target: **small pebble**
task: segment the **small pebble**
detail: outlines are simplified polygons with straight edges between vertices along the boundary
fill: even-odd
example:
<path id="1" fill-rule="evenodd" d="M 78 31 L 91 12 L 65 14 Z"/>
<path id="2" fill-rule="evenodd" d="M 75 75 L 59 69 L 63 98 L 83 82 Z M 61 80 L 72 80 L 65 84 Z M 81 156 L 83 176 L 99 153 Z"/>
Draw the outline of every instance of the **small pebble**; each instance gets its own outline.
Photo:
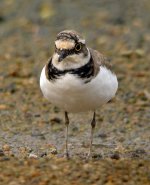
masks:
<path id="1" fill-rule="evenodd" d="M 9 151 L 10 150 L 10 146 L 8 144 L 4 144 L 6 145 L 2 145 L 4 146 L 2 147 L 4 151 Z"/>
<path id="2" fill-rule="evenodd" d="M 5 156 L 1 158 L 0 161 L 9 161 L 11 159 L 9 157 Z"/>
<path id="3" fill-rule="evenodd" d="M 83 165 L 83 169 L 86 171 L 90 171 L 92 169 L 92 165 L 87 163 Z"/>
<path id="4" fill-rule="evenodd" d="M 5 155 L 2 149 L 0 149 L 0 156 L 5 156 Z"/>
<path id="5" fill-rule="evenodd" d="M 57 154 L 57 149 L 56 148 L 52 148 L 50 152 L 52 153 L 50 154 Z"/>
<path id="6" fill-rule="evenodd" d="M 0 110 L 7 110 L 9 107 L 8 106 L 4 104 L 0 104 Z"/>
<path id="7" fill-rule="evenodd" d="M 37 159 L 39 157 L 35 154 L 31 153 L 29 154 L 29 158 L 32 158 Z"/>
<path id="8" fill-rule="evenodd" d="M 45 152 L 41 154 L 40 157 L 44 157 L 47 156 L 47 153 Z"/>
<path id="9" fill-rule="evenodd" d="M 110 157 L 112 159 L 116 159 L 116 160 L 120 159 L 120 156 L 118 152 L 113 153 Z"/>
<path id="10" fill-rule="evenodd" d="M 93 154 L 92 157 L 94 159 L 101 159 L 102 157 L 102 155 L 100 154 Z"/>
<path id="11" fill-rule="evenodd" d="M 103 138 L 107 138 L 107 134 L 103 133 L 100 133 L 99 132 L 98 137 Z"/>
<path id="12" fill-rule="evenodd" d="M 25 153 L 26 152 L 26 148 L 24 147 L 20 147 L 19 149 L 21 153 Z"/>
<path id="13" fill-rule="evenodd" d="M 56 117 L 55 117 L 50 120 L 51 124 L 55 124 L 56 123 L 60 124 L 62 121 L 60 118 Z"/>

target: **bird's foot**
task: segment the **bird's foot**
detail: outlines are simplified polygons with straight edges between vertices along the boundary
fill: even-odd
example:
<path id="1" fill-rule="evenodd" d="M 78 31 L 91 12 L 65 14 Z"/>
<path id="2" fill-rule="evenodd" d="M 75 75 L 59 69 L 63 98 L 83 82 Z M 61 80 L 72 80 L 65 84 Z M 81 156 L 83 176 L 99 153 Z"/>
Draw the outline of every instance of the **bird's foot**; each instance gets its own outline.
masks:
<path id="1" fill-rule="evenodd" d="M 64 157 L 65 155 L 65 158 L 69 160 L 70 158 L 69 152 L 65 152 Z"/>
<path id="2" fill-rule="evenodd" d="M 91 152 L 89 152 L 86 157 L 86 161 L 87 160 L 93 159 L 92 158 Z"/>

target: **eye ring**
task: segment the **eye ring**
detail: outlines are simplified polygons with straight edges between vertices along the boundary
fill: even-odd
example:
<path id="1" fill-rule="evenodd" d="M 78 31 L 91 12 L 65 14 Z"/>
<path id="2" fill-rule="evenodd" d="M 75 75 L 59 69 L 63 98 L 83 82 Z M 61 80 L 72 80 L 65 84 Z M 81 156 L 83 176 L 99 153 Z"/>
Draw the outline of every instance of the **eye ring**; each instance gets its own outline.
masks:
<path id="1" fill-rule="evenodd" d="M 81 43 L 77 43 L 75 46 L 75 50 L 78 51 L 80 51 L 82 47 Z"/>

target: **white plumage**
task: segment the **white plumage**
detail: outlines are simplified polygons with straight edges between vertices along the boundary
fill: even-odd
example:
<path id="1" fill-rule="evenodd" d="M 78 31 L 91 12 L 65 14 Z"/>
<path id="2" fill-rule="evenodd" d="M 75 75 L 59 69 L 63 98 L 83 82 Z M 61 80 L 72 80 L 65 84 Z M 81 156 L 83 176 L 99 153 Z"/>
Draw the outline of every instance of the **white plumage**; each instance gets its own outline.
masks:
<path id="1" fill-rule="evenodd" d="M 65 74 L 67 75 L 61 77 L 54 82 L 49 81 L 46 77 L 45 72 L 45 67 L 43 68 L 40 79 L 40 86 L 43 93 L 45 97 L 46 98 L 52 103 L 57 106 L 69 112 L 82 112 L 92 110 L 94 110 L 106 103 L 112 98 L 114 97 L 118 87 L 118 82 L 115 74 L 113 73 L 108 69 L 106 67 L 100 66 L 100 70 L 98 75 L 88 83 L 83 83 L 85 82 L 81 79 L 72 74 Z"/>

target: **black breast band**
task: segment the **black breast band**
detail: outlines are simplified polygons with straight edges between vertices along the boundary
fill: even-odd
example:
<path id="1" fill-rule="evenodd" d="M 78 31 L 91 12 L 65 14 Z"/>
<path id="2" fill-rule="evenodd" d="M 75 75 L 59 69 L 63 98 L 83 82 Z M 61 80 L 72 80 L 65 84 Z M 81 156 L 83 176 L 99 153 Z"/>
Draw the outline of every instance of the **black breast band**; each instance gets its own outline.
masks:
<path id="1" fill-rule="evenodd" d="M 54 81 L 67 73 L 73 74 L 78 77 L 86 81 L 84 82 L 86 83 L 90 81 L 92 76 L 94 76 L 94 65 L 92 57 L 91 57 L 88 63 L 83 66 L 79 68 L 74 69 L 60 70 L 55 67 L 52 63 L 52 59 L 51 58 L 46 67 L 47 69 L 46 68 L 46 73 L 48 80 L 53 81 Z"/>

